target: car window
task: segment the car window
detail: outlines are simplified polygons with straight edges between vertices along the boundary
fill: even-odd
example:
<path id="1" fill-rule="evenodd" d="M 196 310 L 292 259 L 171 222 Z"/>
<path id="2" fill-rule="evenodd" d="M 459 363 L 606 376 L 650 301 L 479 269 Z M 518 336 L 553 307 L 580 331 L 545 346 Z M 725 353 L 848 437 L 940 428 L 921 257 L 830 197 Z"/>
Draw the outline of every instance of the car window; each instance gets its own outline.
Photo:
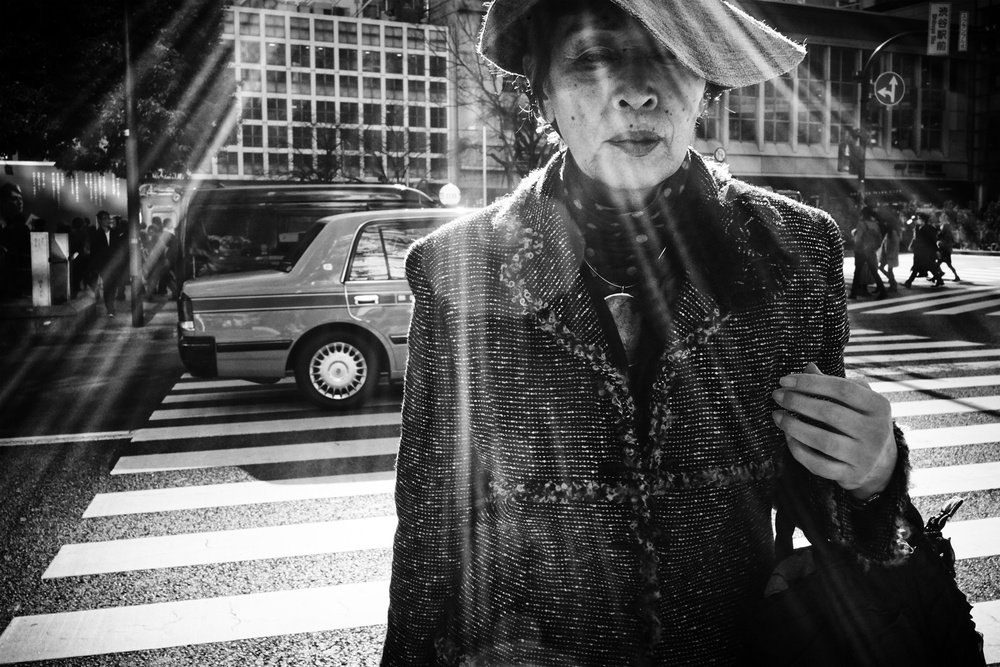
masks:
<path id="1" fill-rule="evenodd" d="M 282 258 L 277 267 L 279 271 L 290 272 L 309 246 L 324 228 L 325 223 L 317 223 L 301 234 L 298 243 Z"/>
<path id="2" fill-rule="evenodd" d="M 430 233 L 442 221 L 428 220 L 378 222 L 367 225 L 358 237 L 348 274 L 348 280 L 360 281 L 377 280 L 400 280 L 405 279 L 404 263 L 407 250 L 418 239 Z"/>

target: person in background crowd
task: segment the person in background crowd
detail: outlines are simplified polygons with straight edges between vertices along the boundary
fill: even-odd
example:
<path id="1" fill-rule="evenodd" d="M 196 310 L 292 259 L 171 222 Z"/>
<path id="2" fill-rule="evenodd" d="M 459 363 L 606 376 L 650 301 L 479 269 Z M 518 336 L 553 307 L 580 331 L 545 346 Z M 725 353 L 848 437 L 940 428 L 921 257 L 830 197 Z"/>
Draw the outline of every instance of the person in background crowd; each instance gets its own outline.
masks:
<path id="1" fill-rule="evenodd" d="M 937 233 L 938 265 L 938 272 L 943 277 L 943 270 L 940 268 L 942 264 L 946 264 L 953 274 L 955 283 L 961 280 L 952 264 L 952 252 L 955 245 L 955 236 L 950 217 L 947 213 L 942 212 L 940 219 L 940 227 Z"/>
<path id="2" fill-rule="evenodd" d="M 22 299 L 31 297 L 30 228 L 24 210 L 24 199 L 20 188 L 16 183 L 6 182 L 0 185 L 0 282 L 0 292 L 10 298 Z"/>
<path id="3" fill-rule="evenodd" d="M 878 262 L 876 255 L 882 240 L 880 229 L 874 215 L 874 211 L 868 206 L 863 206 L 859 222 L 853 233 L 855 266 L 851 289 L 848 298 L 855 301 L 860 293 L 868 296 L 867 285 L 873 281 L 876 285 L 876 299 L 884 299 L 887 293 L 878 271 Z"/>
<path id="4" fill-rule="evenodd" d="M 739 181 L 690 148 L 697 123 L 722 90 L 759 84 L 796 68 L 806 50 L 729 4 L 712 0 L 496 0 L 487 7 L 479 54 L 525 86 L 535 110 L 565 144 L 545 167 L 526 176 L 511 195 L 416 242 L 407 255 L 406 274 L 414 297 L 396 473 L 396 528 L 383 666 L 421 665 L 590 666 L 748 664 L 749 619 L 775 563 L 771 511 L 775 502 L 865 563 L 899 562 L 908 556 L 897 531 L 911 529 L 902 513 L 907 487 L 907 448 L 885 397 L 845 377 L 843 353 L 849 336 L 841 233 L 828 214 Z"/>
<path id="5" fill-rule="evenodd" d="M 96 295 L 100 289 L 108 317 L 114 317 L 117 309 L 116 304 L 124 273 L 127 248 L 126 240 L 113 225 L 113 221 L 109 212 L 102 210 L 97 213 L 98 228 L 90 230 L 89 238 L 90 258 L 88 267 L 91 273 L 91 286 Z"/>
<path id="6" fill-rule="evenodd" d="M 887 276 L 888 284 L 887 292 L 894 293 L 898 291 L 898 286 L 894 274 L 894 269 L 899 266 L 899 255 L 902 226 L 899 215 L 894 213 L 887 213 L 884 217 L 884 233 L 878 254 L 878 269 Z"/>
<path id="7" fill-rule="evenodd" d="M 916 213 L 916 228 L 908 249 L 913 253 L 913 262 L 909 278 L 904 283 L 905 288 L 912 288 L 912 283 L 916 277 L 927 277 L 935 282 L 935 286 L 944 286 L 943 275 L 938 265 L 937 246 L 937 230 L 924 213 Z"/>
<path id="8" fill-rule="evenodd" d="M 178 253 L 178 242 L 175 232 L 175 223 L 170 217 L 162 220 L 162 229 L 157 236 L 154 246 L 150 254 L 150 271 L 147 277 L 147 287 L 154 295 L 166 295 L 171 299 L 176 298 L 179 290 L 175 271 L 177 267 Z"/>
<path id="9" fill-rule="evenodd" d="M 87 276 L 88 246 L 88 232 L 81 217 L 74 217 L 71 223 L 69 232 L 71 293 L 71 297 L 77 296 L 86 283 Z"/>

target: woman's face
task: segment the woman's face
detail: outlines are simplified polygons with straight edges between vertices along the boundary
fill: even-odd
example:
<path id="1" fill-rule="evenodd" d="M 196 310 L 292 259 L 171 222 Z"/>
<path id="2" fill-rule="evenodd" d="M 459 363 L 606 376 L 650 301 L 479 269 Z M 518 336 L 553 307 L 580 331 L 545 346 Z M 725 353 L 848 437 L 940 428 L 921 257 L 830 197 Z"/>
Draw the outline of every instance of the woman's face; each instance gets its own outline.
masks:
<path id="1" fill-rule="evenodd" d="M 696 121 L 702 111 L 706 82 L 677 61 L 671 53 L 660 46 L 636 19 L 618 10 L 609 1 L 607 10 L 588 8 L 554 24 L 550 68 L 542 86 L 541 108 L 550 122 L 554 122 L 582 171 L 623 198 L 623 203 L 642 201 L 655 186 L 679 169 L 693 138 Z"/>

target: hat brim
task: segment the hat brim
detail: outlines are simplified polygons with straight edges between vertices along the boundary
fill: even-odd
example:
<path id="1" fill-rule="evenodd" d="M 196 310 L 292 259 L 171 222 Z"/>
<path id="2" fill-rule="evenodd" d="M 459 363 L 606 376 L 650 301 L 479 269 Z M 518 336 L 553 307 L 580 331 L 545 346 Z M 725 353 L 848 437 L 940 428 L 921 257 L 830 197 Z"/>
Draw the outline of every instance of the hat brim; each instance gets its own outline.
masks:
<path id="1" fill-rule="evenodd" d="M 700 77 L 723 88 L 739 88 L 769 80 L 792 69 L 805 57 L 805 48 L 725 0 L 608 0 L 636 18 L 663 47 L 674 53 L 678 60 Z M 488 6 L 479 39 L 478 52 L 486 61 L 507 74 L 524 76 L 522 61 L 526 47 L 526 30 L 522 17 L 542 0 L 496 0 Z"/>

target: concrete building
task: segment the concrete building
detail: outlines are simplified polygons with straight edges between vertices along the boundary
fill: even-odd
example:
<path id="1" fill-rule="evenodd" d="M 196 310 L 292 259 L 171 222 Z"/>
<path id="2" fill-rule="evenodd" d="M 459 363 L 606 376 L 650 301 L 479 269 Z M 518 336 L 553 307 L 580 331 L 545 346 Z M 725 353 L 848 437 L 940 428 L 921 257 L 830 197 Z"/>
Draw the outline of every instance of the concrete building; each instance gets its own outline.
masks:
<path id="1" fill-rule="evenodd" d="M 507 144 L 504 124 L 484 106 L 482 92 L 504 87 L 477 66 L 473 48 L 484 6 L 476 0 L 299 0 L 238 0 L 232 7 L 224 38 L 231 41 L 234 75 L 239 83 L 240 119 L 216 155 L 209 176 L 216 178 L 304 178 L 382 180 L 421 185 L 434 194 L 447 181 L 460 186 L 465 204 L 477 205 L 510 190 L 519 176 L 497 158 Z M 843 153 L 860 146 L 862 129 L 868 129 L 863 190 L 873 201 L 985 202 L 1000 196 L 996 167 L 998 106 L 997 34 L 984 29 L 997 22 L 997 0 L 970 0 L 948 3 L 951 27 L 945 55 L 928 55 L 929 3 L 891 0 L 785 2 L 742 0 L 747 11 L 808 46 L 809 55 L 797 69 L 770 82 L 726 92 L 698 128 L 695 146 L 701 153 L 727 163 L 735 176 L 779 190 L 790 190 L 838 215 L 855 209 L 860 180 Z M 877 45 L 895 37 L 870 63 L 869 78 L 894 72 L 894 96 L 872 94 L 865 119 L 859 74 Z"/>

